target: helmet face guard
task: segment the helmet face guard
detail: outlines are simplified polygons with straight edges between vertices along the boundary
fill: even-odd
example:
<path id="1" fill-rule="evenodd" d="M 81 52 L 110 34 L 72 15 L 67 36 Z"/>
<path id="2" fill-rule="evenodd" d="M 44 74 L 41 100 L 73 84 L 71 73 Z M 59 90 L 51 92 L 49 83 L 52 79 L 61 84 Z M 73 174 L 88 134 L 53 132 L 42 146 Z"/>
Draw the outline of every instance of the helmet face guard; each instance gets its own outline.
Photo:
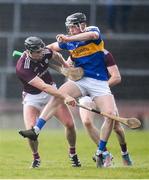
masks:
<path id="1" fill-rule="evenodd" d="M 44 42 L 38 37 L 31 37 L 33 36 L 29 37 L 25 40 L 24 44 L 26 49 L 30 51 L 31 52 L 37 51 L 41 49 L 42 48 L 46 47 L 45 46 Z"/>

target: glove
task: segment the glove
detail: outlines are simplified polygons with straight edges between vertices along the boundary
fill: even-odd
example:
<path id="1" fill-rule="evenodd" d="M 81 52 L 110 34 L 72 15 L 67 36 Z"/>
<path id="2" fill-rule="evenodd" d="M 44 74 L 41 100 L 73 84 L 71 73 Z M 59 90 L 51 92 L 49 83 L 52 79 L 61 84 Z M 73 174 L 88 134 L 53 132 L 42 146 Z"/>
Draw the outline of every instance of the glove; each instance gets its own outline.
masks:
<path id="1" fill-rule="evenodd" d="M 83 69 L 80 67 L 75 68 L 73 67 L 66 68 L 62 67 L 61 69 L 61 73 L 65 76 L 71 80 L 75 81 L 79 80 L 83 77 L 84 73 Z"/>

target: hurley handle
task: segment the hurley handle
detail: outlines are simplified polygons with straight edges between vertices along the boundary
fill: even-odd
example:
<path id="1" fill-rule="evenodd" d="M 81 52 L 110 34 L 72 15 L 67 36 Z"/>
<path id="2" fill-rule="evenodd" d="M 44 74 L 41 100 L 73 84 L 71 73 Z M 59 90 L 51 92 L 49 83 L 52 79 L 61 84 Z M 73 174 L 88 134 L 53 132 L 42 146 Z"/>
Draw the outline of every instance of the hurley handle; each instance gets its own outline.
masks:
<path id="1" fill-rule="evenodd" d="M 17 56 L 21 56 L 23 53 L 19 51 L 15 50 L 14 50 L 12 55 L 13 57 Z"/>

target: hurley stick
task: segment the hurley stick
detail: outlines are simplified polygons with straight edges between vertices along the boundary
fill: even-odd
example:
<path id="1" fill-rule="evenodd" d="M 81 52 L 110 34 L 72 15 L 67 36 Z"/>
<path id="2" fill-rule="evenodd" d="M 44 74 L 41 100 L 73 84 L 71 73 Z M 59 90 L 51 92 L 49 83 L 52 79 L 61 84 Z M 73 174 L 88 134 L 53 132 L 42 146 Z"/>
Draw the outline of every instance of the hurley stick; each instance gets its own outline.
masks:
<path id="1" fill-rule="evenodd" d="M 109 118 L 116 121 L 120 122 L 125 125 L 132 129 L 135 129 L 140 127 L 141 125 L 141 123 L 139 119 L 135 118 L 131 117 L 133 118 L 125 118 L 114 115 L 111 115 L 105 112 L 101 112 L 95 109 L 85 106 L 81 105 L 82 104 L 77 104 L 77 106 L 85 109 L 96 113 Z"/>

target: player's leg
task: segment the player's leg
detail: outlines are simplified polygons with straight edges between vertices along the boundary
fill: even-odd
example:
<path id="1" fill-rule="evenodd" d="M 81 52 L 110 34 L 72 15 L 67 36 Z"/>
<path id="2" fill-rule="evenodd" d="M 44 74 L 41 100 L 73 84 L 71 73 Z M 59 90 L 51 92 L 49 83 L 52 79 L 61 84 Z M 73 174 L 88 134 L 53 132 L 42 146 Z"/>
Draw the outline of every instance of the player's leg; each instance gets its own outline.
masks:
<path id="1" fill-rule="evenodd" d="M 105 119 L 103 124 L 101 128 L 100 136 L 100 140 L 98 145 L 97 156 L 97 167 L 102 167 L 102 166 L 106 167 L 109 166 L 111 159 L 109 155 L 107 153 L 107 157 L 103 157 L 103 153 L 107 143 L 110 135 L 113 128 L 113 120 L 110 119 L 105 117 L 104 119 Z M 94 98 L 94 100 L 96 104 L 97 108 L 99 108 L 101 112 L 102 111 L 105 112 L 109 114 L 115 114 L 114 101 L 112 95 L 102 95 L 104 96 L 99 96 Z M 106 160 L 104 163 L 103 159 L 106 158 Z"/>
<path id="2" fill-rule="evenodd" d="M 99 132 L 98 130 L 95 126 L 93 122 L 95 113 L 89 111 L 82 108 L 79 108 L 80 115 L 83 125 L 85 128 L 90 137 L 97 146 L 100 138 L 99 136 Z M 82 97 L 79 101 L 80 104 L 86 106 L 94 108 L 96 108 L 95 104 L 89 96 L 84 96 L 86 97 Z"/>
<path id="3" fill-rule="evenodd" d="M 125 134 L 124 129 L 120 123 L 116 121 L 115 120 L 114 126 L 114 130 L 117 136 L 118 140 L 120 144 L 126 144 L 125 138 Z M 116 103 L 114 100 L 115 111 L 116 111 L 116 115 L 119 116 L 118 107 L 117 109 Z M 114 99 L 114 95 L 113 98 Z"/>
<path id="4" fill-rule="evenodd" d="M 129 154 L 127 147 L 127 145 L 126 141 L 124 128 L 122 127 L 121 123 L 120 123 L 116 121 L 115 120 L 114 126 L 114 130 L 116 134 L 118 141 L 120 145 L 122 158 L 123 162 L 123 164 L 127 166 L 131 166 L 132 165 L 132 161 Z M 116 101 L 115 104 L 115 110 L 117 115 L 119 115 L 118 109 L 116 105 Z"/>
<path id="5" fill-rule="evenodd" d="M 81 165 L 79 160 L 76 154 L 75 155 L 76 151 L 75 153 L 75 147 L 74 149 L 76 142 L 76 136 L 75 127 L 71 128 L 67 126 L 69 125 L 70 127 L 70 122 L 73 123 L 73 119 L 71 114 L 70 113 L 67 109 L 64 110 L 67 111 L 66 116 L 68 117 L 61 117 L 61 119 L 59 118 L 64 125 L 65 125 L 66 129 L 66 136 L 70 146 L 71 147 L 73 148 L 70 148 L 69 153 L 71 154 L 70 157 L 71 162 L 72 160 L 72 165 L 75 166 L 79 166 Z M 79 86 L 76 86 L 75 82 L 71 81 L 68 81 L 62 85 L 59 89 L 61 93 L 66 93 L 73 97 L 77 97 L 81 96 L 82 92 L 81 91 L 78 87 Z M 62 114 L 60 113 L 64 114 L 63 109 L 64 108 L 66 107 L 64 105 L 60 105 L 62 106 L 59 109 L 59 113 Z M 68 111 L 69 112 L 69 116 L 68 113 Z M 74 127 L 74 124 L 73 125 Z"/>
<path id="6" fill-rule="evenodd" d="M 51 119 L 54 114 L 59 106 L 60 106 L 62 102 L 63 103 L 60 99 L 52 96 L 49 101 L 44 108 L 39 117 L 36 121 L 36 122 L 35 126 L 31 129 L 27 130 L 22 130 L 18 132 L 23 136 L 23 137 L 28 138 L 35 141 L 35 139 L 36 141 L 41 130 L 49 119 Z"/>
<path id="7" fill-rule="evenodd" d="M 63 124 L 65 125 L 66 129 L 66 136 L 70 145 L 72 148 L 71 147 L 69 154 L 70 152 L 70 160 L 72 161 L 72 165 L 75 166 L 77 166 L 74 164 L 78 164 L 76 165 L 79 166 L 81 165 L 79 160 L 76 154 L 75 155 L 74 140 L 76 141 L 75 129 L 74 127 L 70 129 L 70 126 L 69 128 L 67 127 L 70 122 L 72 123 L 73 121 L 72 116 L 70 117 L 68 117 L 72 114 L 68 114 L 70 115 L 66 117 L 68 118 L 63 117 L 63 120 L 62 118 L 60 119 Z M 61 93 L 65 93 L 70 95 L 71 96 L 75 98 L 81 96 L 83 92 L 82 93 L 83 89 L 80 88 L 80 87 L 76 85 L 76 83 L 70 80 L 68 81 L 62 85 L 59 89 Z M 63 108 L 61 107 L 62 109 L 60 110 L 61 112 Z M 64 105 L 62 106 L 64 107 Z M 73 136 L 71 135 L 73 134 Z M 64 115 L 64 112 L 63 113 Z M 73 130 L 73 133 L 72 132 Z"/>
<path id="8" fill-rule="evenodd" d="M 129 154 L 127 147 L 127 143 L 126 142 L 124 129 L 120 123 L 119 122 L 115 122 L 114 126 L 114 130 L 117 136 L 117 138 L 119 142 L 121 148 L 121 152 L 123 163 L 123 164 L 127 166 L 131 166 L 132 165 L 132 161 Z"/>
<path id="9" fill-rule="evenodd" d="M 72 163 L 73 168 L 74 167 L 78 167 L 82 165 L 81 164 L 80 161 L 76 152 L 76 132 L 73 118 L 70 111 L 69 110 L 66 105 L 62 104 L 58 109 L 56 113 L 55 112 L 55 116 L 65 127 L 65 132 L 66 136 L 69 146 L 69 156 Z"/>
<path id="10" fill-rule="evenodd" d="M 24 121 L 26 129 L 30 129 L 35 125 L 36 119 L 39 115 L 40 111 L 35 107 L 29 105 L 28 107 L 28 105 L 24 105 L 23 107 L 23 111 Z M 38 140 L 34 141 L 33 141 L 29 139 L 28 138 L 28 142 L 32 152 L 33 156 L 33 161 L 31 167 L 34 168 L 39 167 L 40 165 L 40 157 L 38 151 Z"/>
<path id="11" fill-rule="evenodd" d="M 84 109 L 83 108 L 79 108 L 80 114 L 81 119 L 83 124 L 89 135 L 92 140 L 97 146 L 98 148 L 98 143 L 100 139 L 99 131 L 94 124 L 94 119 L 95 113 L 92 112 Z M 85 97 L 80 98 L 79 103 L 82 105 L 90 107 L 94 109 L 96 109 L 96 105 L 95 104 L 89 96 L 85 96 Z M 108 152 L 107 148 L 105 147 L 103 154 L 107 156 L 108 154 L 111 158 L 112 161 L 113 157 L 112 154 Z M 95 154 L 92 158 L 96 163 L 96 156 Z M 111 161 L 110 163 L 112 164 Z M 110 167 L 110 164 L 109 165 Z"/>

